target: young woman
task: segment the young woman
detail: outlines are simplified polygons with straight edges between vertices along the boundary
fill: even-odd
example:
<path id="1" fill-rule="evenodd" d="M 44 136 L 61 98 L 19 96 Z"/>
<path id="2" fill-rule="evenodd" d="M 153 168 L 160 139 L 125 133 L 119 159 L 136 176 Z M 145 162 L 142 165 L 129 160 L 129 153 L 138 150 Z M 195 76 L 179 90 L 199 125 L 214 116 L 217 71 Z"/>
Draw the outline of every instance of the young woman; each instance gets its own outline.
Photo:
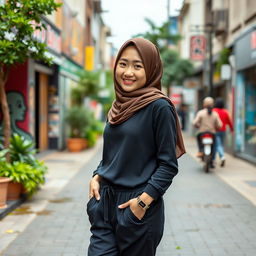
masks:
<path id="1" fill-rule="evenodd" d="M 116 98 L 109 112 L 104 134 L 103 158 L 98 168 L 94 171 L 90 186 L 90 199 L 87 206 L 87 211 L 91 225 L 92 234 L 88 251 L 88 256 L 98 256 L 102 255 L 115 256 L 153 256 L 162 237 L 164 224 L 164 206 L 162 196 L 171 184 L 173 178 L 178 172 L 177 158 L 185 153 L 182 137 L 176 112 L 172 103 L 161 91 L 162 64 L 158 50 L 150 41 L 140 38 L 135 38 L 125 42 L 119 51 L 114 68 L 114 82 Z"/>

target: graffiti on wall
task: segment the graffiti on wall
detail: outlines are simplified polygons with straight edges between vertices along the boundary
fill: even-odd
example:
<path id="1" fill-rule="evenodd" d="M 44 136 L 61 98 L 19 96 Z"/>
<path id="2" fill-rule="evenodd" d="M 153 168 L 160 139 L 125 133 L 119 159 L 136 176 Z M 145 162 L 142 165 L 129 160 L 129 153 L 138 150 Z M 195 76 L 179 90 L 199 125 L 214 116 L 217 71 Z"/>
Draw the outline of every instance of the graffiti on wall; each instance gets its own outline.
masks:
<path id="1" fill-rule="evenodd" d="M 24 96 L 19 92 L 14 91 L 10 91 L 8 92 L 7 93 L 7 99 L 10 113 L 11 123 L 11 127 L 12 133 L 16 133 L 22 136 L 26 139 L 27 139 L 31 140 L 32 138 L 30 134 L 21 128 L 19 127 L 18 123 L 23 121 L 24 123 L 27 110 L 27 105 L 26 107 Z M 3 129 L 1 124 L 0 129 L 0 136 L 4 135 L 3 134 Z"/>

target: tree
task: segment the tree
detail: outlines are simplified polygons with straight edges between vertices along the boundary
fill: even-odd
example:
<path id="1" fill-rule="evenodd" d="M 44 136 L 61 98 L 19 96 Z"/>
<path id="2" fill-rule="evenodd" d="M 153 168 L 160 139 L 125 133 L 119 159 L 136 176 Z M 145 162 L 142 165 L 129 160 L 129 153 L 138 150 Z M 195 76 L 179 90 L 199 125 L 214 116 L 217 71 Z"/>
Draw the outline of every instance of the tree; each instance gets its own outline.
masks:
<path id="1" fill-rule="evenodd" d="M 33 34 L 35 30 L 39 30 L 46 29 L 45 25 L 40 23 L 43 15 L 51 14 L 54 11 L 61 5 L 52 0 L 9 0 L 0 6 L 0 85 L 0 101 L 3 118 L 4 147 L 6 148 L 9 146 L 11 133 L 10 120 L 10 116 L 5 89 L 5 86 L 7 81 L 11 66 L 20 63 L 24 63 L 28 58 L 32 58 L 36 60 L 41 60 L 49 64 L 51 63 L 51 59 L 47 55 L 46 45 L 37 41 L 34 37 Z"/>
<path id="2" fill-rule="evenodd" d="M 72 104 L 75 105 L 81 106 L 83 103 L 84 98 L 87 97 L 96 98 L 98 93 L 100 89 L 99 83 L 100 77 L 99 79 L 100 73 L 98 72 L 87 71 L 83 71 L 79 73 L 80 78 L 79 81 L 78 86 L 73 88 L 71 94 L 72 100 Z"/>
<path id="3" fill-rule="evenodd" d="M 189 60 L 180 58 L 178 52 L 175 51 L 170 49 L 166 49 L 161 55 L 163 63 L 163 70 L 164 68 L 162 82 L 164 87 L 168 88 L 172 83 L 181 84 L 185 78 L 191 75 L 192 75 L 194 70 L 193 65 Z"/>
<path id="4" fill-rule="evenodd" d="M 147 18 L 145 18 L 146 23 L 148 23 L 150 30 L 144 33 L 137 34 L 135 37 L 142 37 L 146 39 L 147 39 L 153 43 L 159 48 L 160 52 L 162 52 L 167 47 L 166 44 L 166 40 L 171 41 L 175 44 L 181 39 L 180 35 L 173 35 L 169 33 L 169 22 L 165 22 L 162 26 L 157 26 L 151 19 Z"/>

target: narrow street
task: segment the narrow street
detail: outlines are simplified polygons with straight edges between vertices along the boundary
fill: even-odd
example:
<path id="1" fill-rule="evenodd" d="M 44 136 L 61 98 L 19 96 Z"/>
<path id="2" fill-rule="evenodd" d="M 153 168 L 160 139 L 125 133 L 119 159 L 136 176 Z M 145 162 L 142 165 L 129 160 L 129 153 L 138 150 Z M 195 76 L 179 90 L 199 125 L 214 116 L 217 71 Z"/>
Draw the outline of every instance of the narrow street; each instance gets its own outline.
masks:
<path id="1" fill-rule="evenodd" d="M 203 173 L 199 162 L 188 153 L 180 161 L 180 172 L 165 196 L 166 219 L 164 236 L 158 249 L 157 256 L 224 256 L 228 255 L 251 256 L 256 256 L 256 206 L 224 181 L 217 175 L 218 169 L 208 174 Z M 99 142 L 95 149 L 76 154 L 62 153 L 54 153 L 44 158 L 49 168 L 49 174 L 48 181 L 44 187 L 33 200 L 24 204 L 12 214 L 0 221 L 0 248 L 2 256 L 78 256 L 87 255 L 87 248 L 90 236 L 89 225 L 86 213 L 86 204 L 88 197 L 88 182 L 101 157 L 101 142 Z M 188 152 L 193 149 L 188 145 Z M 227 163 L 226 171 L 231 163 Z"/>

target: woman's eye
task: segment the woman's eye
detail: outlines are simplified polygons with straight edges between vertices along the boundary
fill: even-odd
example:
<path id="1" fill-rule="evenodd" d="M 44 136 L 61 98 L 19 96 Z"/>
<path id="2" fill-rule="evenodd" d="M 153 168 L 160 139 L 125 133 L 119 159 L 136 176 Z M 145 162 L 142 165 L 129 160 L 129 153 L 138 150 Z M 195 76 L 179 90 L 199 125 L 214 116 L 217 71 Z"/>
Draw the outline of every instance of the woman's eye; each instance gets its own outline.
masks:
<path id="1" fill-rule="evenodd" d="M 121 67 L 125 67 L 126 65 L 126 63 L 122 62 L 120 62 L 119 65 Z"/>
<path id="2" fill-rule="evenodd" d="M 134 65 L 135 69 L 139 69 L 144 68 L 140 65 L 135 65 L 135 67 Z"/>

